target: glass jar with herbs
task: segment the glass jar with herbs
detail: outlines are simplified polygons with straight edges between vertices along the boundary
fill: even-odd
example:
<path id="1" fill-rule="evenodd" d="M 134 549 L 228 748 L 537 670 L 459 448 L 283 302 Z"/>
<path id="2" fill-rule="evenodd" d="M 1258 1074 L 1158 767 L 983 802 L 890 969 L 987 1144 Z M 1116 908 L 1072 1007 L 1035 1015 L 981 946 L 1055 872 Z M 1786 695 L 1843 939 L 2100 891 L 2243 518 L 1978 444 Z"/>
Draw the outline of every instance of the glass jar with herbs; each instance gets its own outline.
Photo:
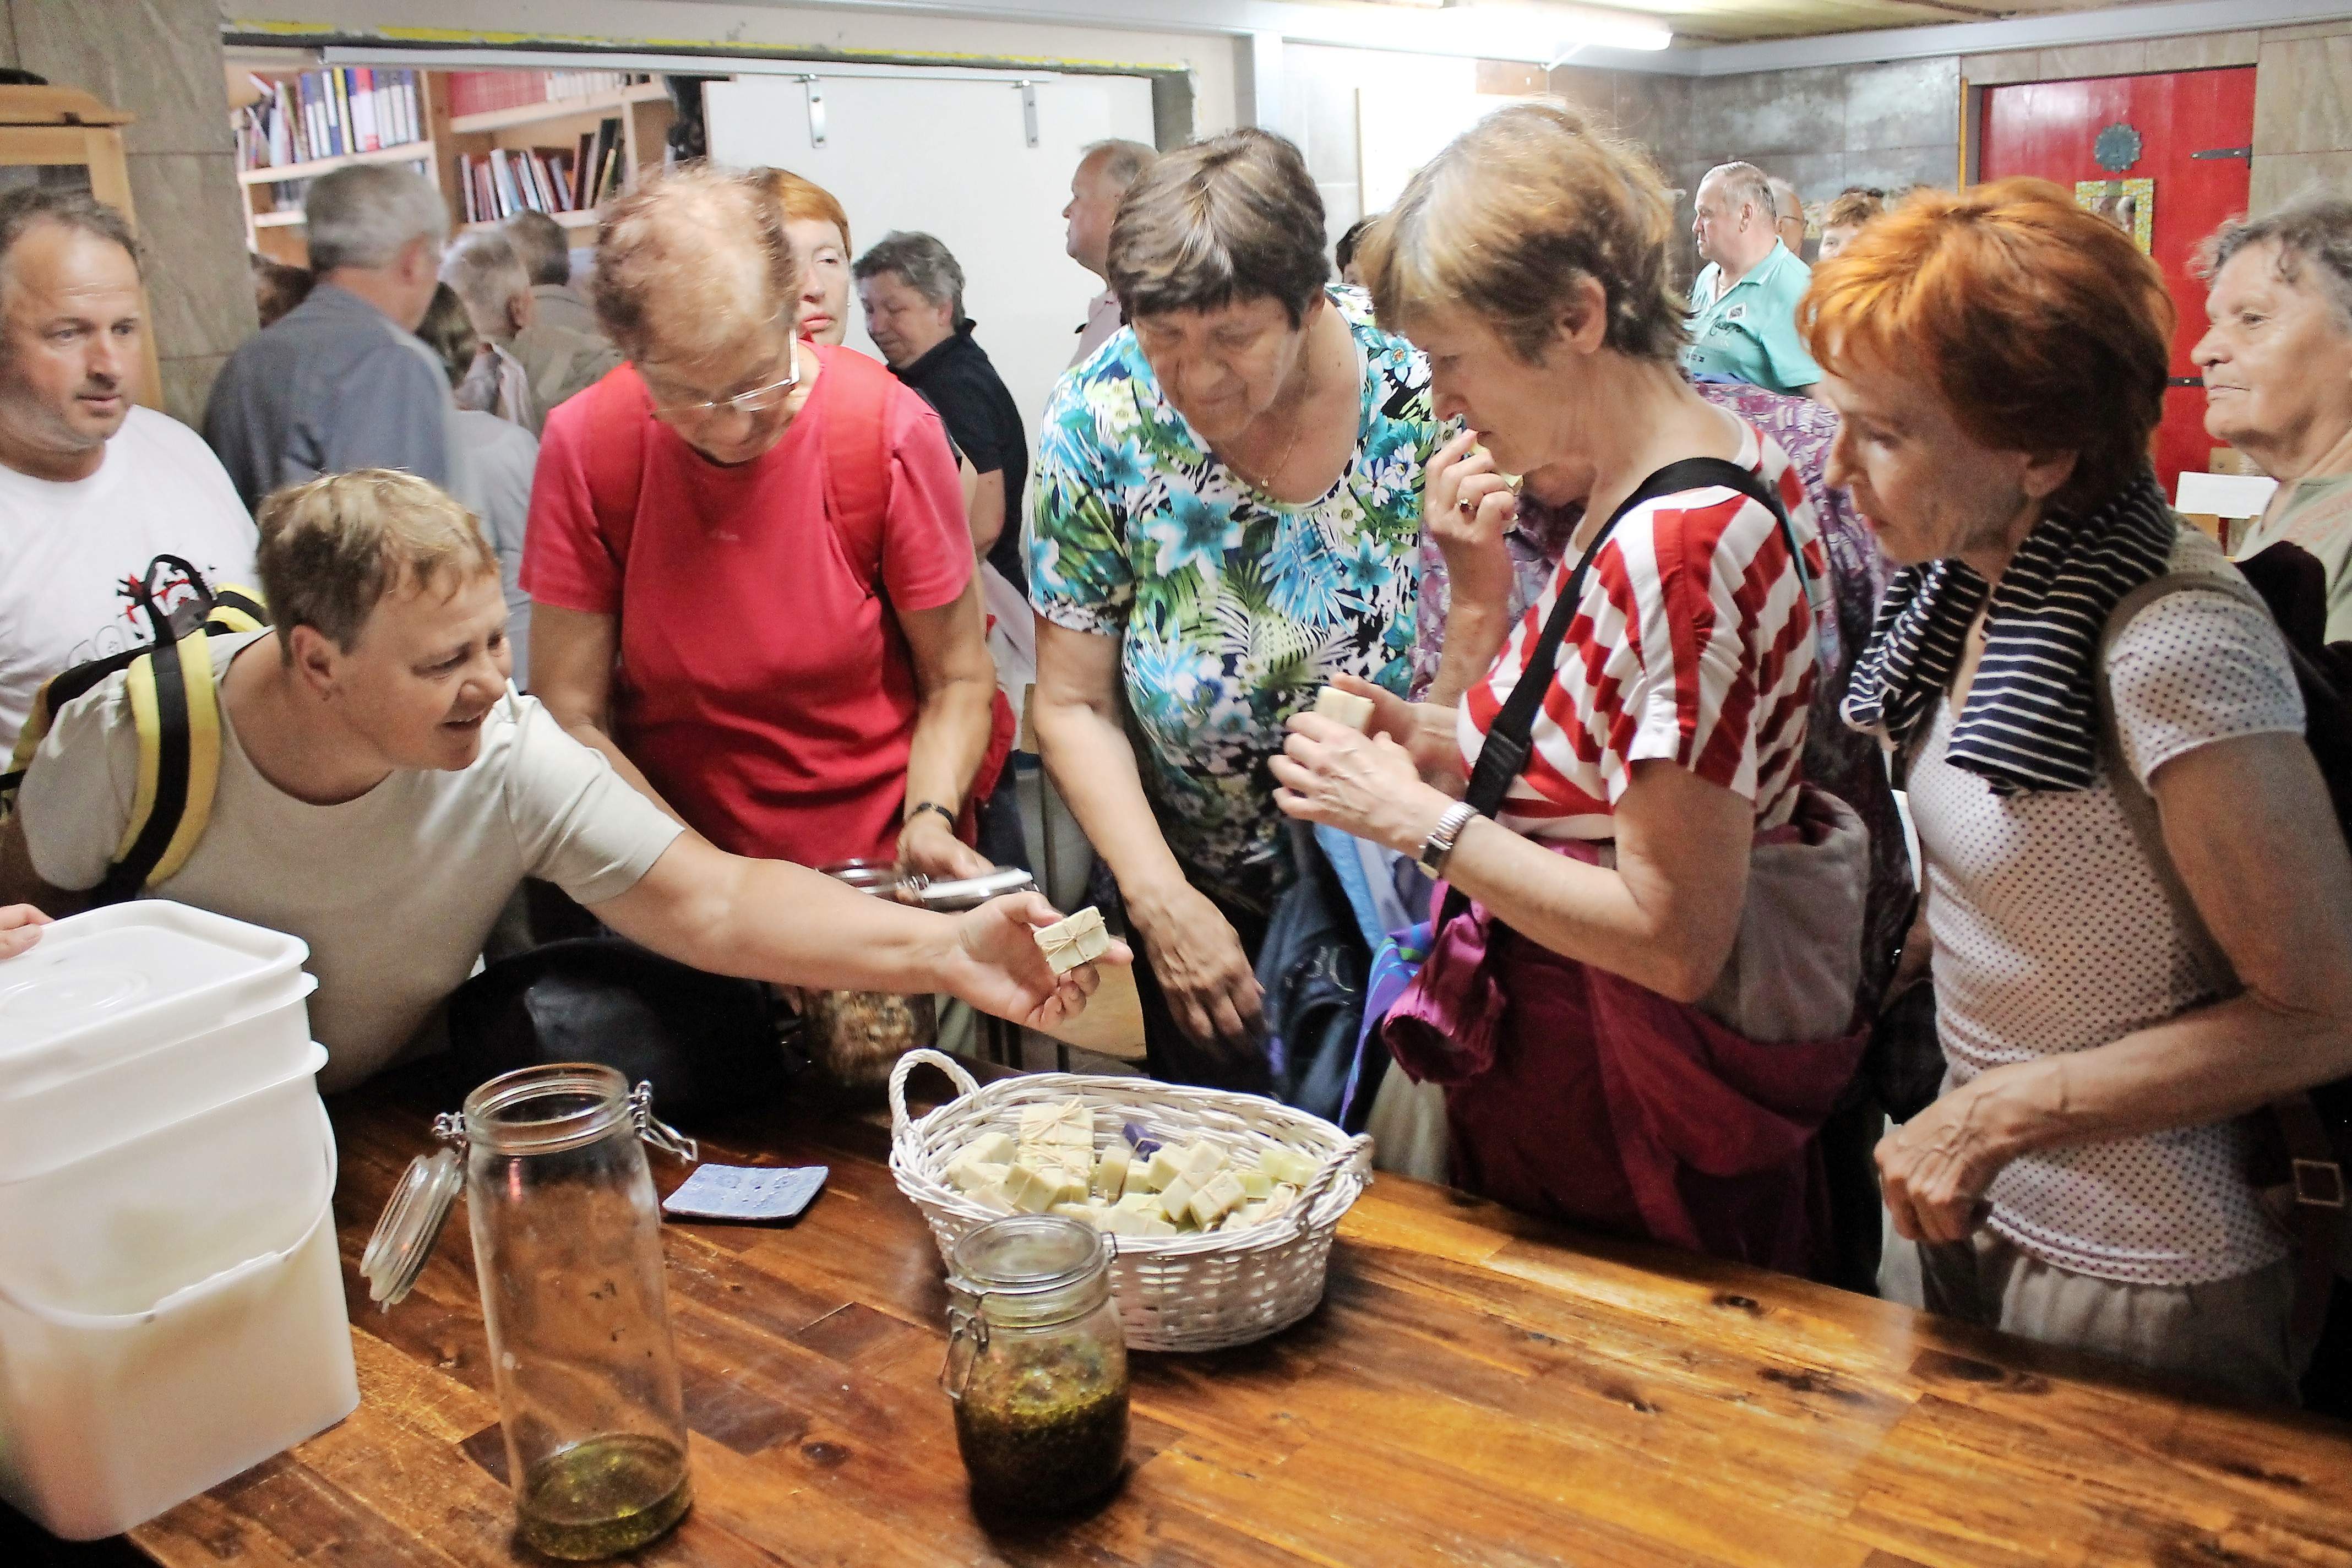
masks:
<path id="1" fill-rule="evenodd" d="M 973 1501 L 983 1511 L 1034 1514 L 1068 1511 L 1096 1500 L 1115 1487 L 1123 1472 L 1129 1420 L 1129 1373 L 1125 1343 L 1112 1295 L 1109 1268 L 1116 1239 L 1076 1220 L 1055 1215 L 1021 1215 L 993 1220 L 972 1230 L 952 1247 L 950 1260 L 950 1337 L 940 1381 L 954 1404 L 959 1447 L 970 1476 Z"/>
<path id="2" fill-rule="evenodd" d="M 505 1074 L 468 1094 L 461 1114 L 436 1118 L 435 1134 L 455 1147 L 412 1162 L 360 1265 L 373 1299 L 388 1307 L 403 1299 L 423 1269 L 459 1192 L 467 1197 L 475 1262 L 520 1540 L 548 1556 L 578 1561 L 618 1555 L 646 1544 L 672 1528 L 691 1506 L 688 1435 L 665 1292 L 659 1207 L 643 1148 L 648 1142 L 692 1162 L 696 1146 L 651 1116 L 650 1089 L 603 1065 L 553 1064 Z"/>

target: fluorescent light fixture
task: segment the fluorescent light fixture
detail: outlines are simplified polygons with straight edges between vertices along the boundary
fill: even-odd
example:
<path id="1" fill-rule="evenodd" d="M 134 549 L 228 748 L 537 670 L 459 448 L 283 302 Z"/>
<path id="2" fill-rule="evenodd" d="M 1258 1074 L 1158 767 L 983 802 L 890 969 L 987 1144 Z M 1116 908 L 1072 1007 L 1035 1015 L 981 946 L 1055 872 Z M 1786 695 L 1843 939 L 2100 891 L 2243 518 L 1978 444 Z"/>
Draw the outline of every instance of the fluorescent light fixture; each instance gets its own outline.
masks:
<path id="1" fill-rule="evenodd" d="M 1579 24 L 1574 37 L 1562 39 L 1559 47 L 1563 58 L 1583 48 L 1597 47 L 1658 52 L 1670 47 L 1675 37 L 1668 26 L 1627 18 L 1596 16 Z"/>

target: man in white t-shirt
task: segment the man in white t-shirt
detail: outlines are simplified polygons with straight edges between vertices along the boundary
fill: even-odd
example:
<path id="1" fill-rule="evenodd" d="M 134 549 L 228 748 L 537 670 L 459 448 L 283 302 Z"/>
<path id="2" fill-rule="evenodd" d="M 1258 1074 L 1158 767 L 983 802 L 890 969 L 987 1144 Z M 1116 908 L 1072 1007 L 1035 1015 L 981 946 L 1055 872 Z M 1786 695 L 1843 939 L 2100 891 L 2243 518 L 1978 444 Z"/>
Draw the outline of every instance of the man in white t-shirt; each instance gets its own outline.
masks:
<path id="1" fill-rule="evenodd" d="M 466 510 L 424 479 L 390 469 L 363 469 L 282 490 L 263 505 L 259 574 L 278 620 L 275 631 L 208 639 L 222 695 L 220 777 L 205 831 L 189 858 L 154 893 L 300 937 L 319 982 L 309 1018 L 331 1058 L 319 1081 L 329 1091 L 351 1087 L 408 1050 L 470 970 L 502 907 L 526 875 L 555 882 L 623 935 L 698 969 L 790 985 L 910 993 L 943 991 L 1034 1027 L 1050 1027 L 1081 1009 L 1097 976 L 1087 968 L 1055 979 L 1031 934 L 1058 918 L 1039 894 L 1016 894 L 953 918 L 869 897 L 806 867 L 728 856 L 668 816 L 510 684 L 498 561 Z M 130 817 L 139 776 L 139 744 L 122 676 L 65 706 L 31 764 L 16 813 L 0 830 L 0 900 L 27 897 L 61 914 L 104 878 Z M 23 940 L 23 911 L 0 911 L 0 952 Z"/>
<path id="2" fill-rule="evenodd" d="M 133 604 L 133 591 L 161 554 L 182 557 L 211 584 L 252 581 L 254 526 L 220 463 L 196 434 L 166 416 L 136 405 L 146 331 L 137 249 L 122 215 L 80 193 L 25 186 L 0 197 L 0 759 L 12 750 L 41 684 L 64 669 L 152 640 L 152 627 Z M 186 574 L 167 566 L 158 580 L 166 613 L 194 598 Z"/>

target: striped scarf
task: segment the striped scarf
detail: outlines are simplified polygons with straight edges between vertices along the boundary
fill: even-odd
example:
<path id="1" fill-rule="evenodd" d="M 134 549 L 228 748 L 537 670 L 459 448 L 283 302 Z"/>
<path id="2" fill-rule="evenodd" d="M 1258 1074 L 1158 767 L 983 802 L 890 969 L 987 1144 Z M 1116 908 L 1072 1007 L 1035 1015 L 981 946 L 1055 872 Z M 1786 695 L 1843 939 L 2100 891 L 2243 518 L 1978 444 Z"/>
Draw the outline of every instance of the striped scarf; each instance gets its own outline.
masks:
<path id="1" fill-rule="evenodd" d="M 2087 517 L 2047 515 L 2027 534 L 1993 591 L 1982 658 L 1948 747 L 1947 761 L 1984 778 L 1998 795 L 2088 789 L 2096 776 L 2098 741 L 2093 682 L 2105 620 L 2124 595 L 2166 569 L 2179 527 L 2151 472 L 2146 469 L 2103 508 Z M 1961 659 L 1966 635 L 1988 593 L 1986 579 L 1955 558 L 1904 569 L 1889 585 L 1870 641 L 1857 661 L 1841 711 L 1848 726 L 1904 746 L 1917 738 Z"/>

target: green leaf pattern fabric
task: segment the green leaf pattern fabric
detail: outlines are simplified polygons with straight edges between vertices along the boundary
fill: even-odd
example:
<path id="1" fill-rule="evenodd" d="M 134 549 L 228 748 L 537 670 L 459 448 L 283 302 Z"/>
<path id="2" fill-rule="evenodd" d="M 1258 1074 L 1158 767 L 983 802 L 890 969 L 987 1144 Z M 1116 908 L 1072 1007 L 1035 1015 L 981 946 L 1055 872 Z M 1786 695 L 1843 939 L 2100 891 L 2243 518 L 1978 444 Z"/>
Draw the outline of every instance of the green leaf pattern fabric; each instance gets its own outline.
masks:
<path id="1" fill-rule="evenodd" d="M 1404 340 L 1379 331 L 1361 291 L 1337 288 L 1328 296 L 1351 327 L 1365 368 L 1358 450 L 1339 479 L 1320 500 L 1295 507 L 1262 497 L 1207 450 L 1161 394 L 1131 331 L 1123 330 L 1059 383 L 1043 420 L 1027 543 L 1034 606 L 1057 626 L 1122 639 L 1123 688 L 1136 724 L 1139 769 L 1163 835 L 1198 887 L 1245 907 L 1265 909 L 1290 874 L 1266 759 L 1282 745 L 1285 723 L 1336 673 L 1349 672 L 1402 693 L 1409 679 L 1423 467 L 1443 437 L 1433 414 L 1425 361 Z"/>

